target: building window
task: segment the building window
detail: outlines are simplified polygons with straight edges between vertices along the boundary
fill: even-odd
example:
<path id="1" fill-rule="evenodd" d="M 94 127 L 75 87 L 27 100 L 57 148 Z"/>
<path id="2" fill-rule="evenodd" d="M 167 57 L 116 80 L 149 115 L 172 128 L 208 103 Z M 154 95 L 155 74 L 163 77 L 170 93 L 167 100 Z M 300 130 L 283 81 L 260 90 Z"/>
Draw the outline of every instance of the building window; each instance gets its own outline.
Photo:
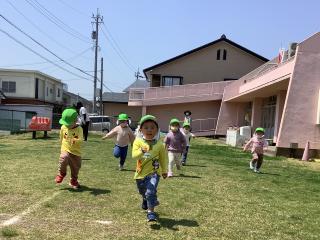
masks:
<path id="1" fill-rule="evenodd" d="M 60 97 L 60 89 L 58 87 L 57 93 L 57 97 Z"/>
<path id="2" fill-rule="evenodd" d="M 227 52 L 225 48 L 223 51 L 223 60 L 226 60 L 227 56 Z"/>
<path id="3" fill-rule="evenodd" d="M 167 86 L 182 85 L 182 79 L 184 78 L 180 77 L 166 76 L 165 76 L 163 77 L 162 78 L 162 86 Z"/>
<path id="4" fill-rule="evenodd" d="M 50 88 L 50 94 L 53 94 L 53 90 L 54 89 Z"/>
<path id="5" fill-rule="evenodd" d="M 8 81 L 2 81 L 2 91 L 5 93 L 16 93 L 16 82 Z"/>
<path id="6" fill-rule="evenodd" d="M 222 50 L 218 49 L 217 52 L 216 60 L 220 60 L 220 57 L 221 51 Z"/>

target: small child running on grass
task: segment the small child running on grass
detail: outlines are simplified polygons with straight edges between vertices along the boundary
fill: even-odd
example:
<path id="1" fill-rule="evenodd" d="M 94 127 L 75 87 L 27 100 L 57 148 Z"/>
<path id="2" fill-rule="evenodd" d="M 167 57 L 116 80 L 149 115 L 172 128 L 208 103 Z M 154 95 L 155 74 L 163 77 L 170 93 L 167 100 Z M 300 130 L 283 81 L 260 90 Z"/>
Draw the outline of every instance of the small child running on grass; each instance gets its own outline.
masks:
<path id="1" fill-rule="evenodd" d="M 180 129 L 181 133 L 185 136 L 186 142 L 186 149 L 184 153 L 182 155 L 182 160 L 181 162 L 184 167 L 186 164 L 188 152 L 190 145 L 191 138 L 195 138 L 195 135 L 189 130 L 191 129 L 190 124 L 189 122 L 185 122 L 183 123 L 183 127 L 184 128 Z"/>
<path id="2" fill-rule="evenodd" d="M 140 123 L 140 129 L 141 137 L 137 137 L 134 142 L 132 152 L 132 157 L 137 160 L 136 171 L 134 178 L 136 181 L 137 187 L 142 197 L 142 209 L 147 210 L 147 221 L 156 221 L 157 217 L 154 208 L 160 203 L 157 199 L 157 188 L 161 174 L 164 179 L 167 177 L 167 163 L 166 152 L 163 143 L 159 140 L 160 136 L 160 130 L 157 121 L 155 117 L 151 115 L 146 115 L 141 118 Z"/>
<path id="3" fill-rule="evenodd" d="M 265 149 L 266 151 L 268 144 L 266 140 L 265 141 L 264 134 L 265 130 L 263 128 L 259 127 L 260 128 L 256 128 L 254 136 L 252 137 L 244 147 L 244 151 L 248 150 L 251 146 L 252 159 L 250 162 L 250 169 L 254 171 L 256 173 L 260 173 L 260 169 L 262 165 L 263 161 L 263 154 Z"/>
<path id="4" fill-rule="evenodd" d="M 124 167 L 124 164 L 127 156 L 128 146 L 130 142 L 132 144 L 135 138 L 134 134 L 129 126 L 129 119 L 127 114 L 123 113 L 122 113 L 118 115 L 117 126 L 114 128 L 102 138 L 103 140 L 109 138 L 115 137 L 116 135 L 116 143 L 114 147 L 113 153 L 115 158 L 120 158 L 119 166 L 119 170 L 122 171 Z"/>
<path id="5" fill-rule="evenodd" d="M 180 123 L 178 119 L 174 118 L 172 119 L 171 119 L 169 127 L 170 127 L 170 131 L 169 132 L 166 136 L 164 140 L 165 145 L 168 152 L 169 163 L 168 166 L 168 177 L 173 177 L 173 169 L 174 163 L 179 171 L 181 168 L 181 158 L 182 154 L 186 152 L 186 146 L 187 144 L 185 136 L 181 133 L 180 128 Z"/>
<path id="6" fill-rule="evenodd" d="M 59 122 L 62 126 L 61 125 L 60 135 L 61 151 L 59 163 L 58 168 L 58 174 L 55 179 L 55 182 L 59 184 L 62 182 L 67 173 L 67 166 L 70 166 L 71 173 L 71 177 L 69 185 L 75 189 L 81 188 L 78 182 L 78 174 L 81 167 L 81 145 L 83 141 L 83 131 L 81 127 L 76 124 L 78 115 L 76 109 L 65 109 L 62 114 L 62 117 Z"/>

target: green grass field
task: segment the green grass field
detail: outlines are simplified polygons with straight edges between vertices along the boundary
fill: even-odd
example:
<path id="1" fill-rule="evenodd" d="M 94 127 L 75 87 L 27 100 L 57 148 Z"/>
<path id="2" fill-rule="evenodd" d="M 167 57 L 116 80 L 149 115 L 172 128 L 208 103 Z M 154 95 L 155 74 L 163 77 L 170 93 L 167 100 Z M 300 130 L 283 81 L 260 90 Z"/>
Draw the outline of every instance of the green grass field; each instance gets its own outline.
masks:
<path id="1" fill-rule="evenodd" d="M 0 239 L 173 239 L 304 239 L 320 239 L 320 163 L 306 163 L 284 158 L 274 158 L 266 157 L 262 170 L 263 174 L 255 174 L 248 170 L 249 153 L 243 153 L 241 150 L 219 144 L 213 140 L 199 138 L 193 141 L 189 154 L 188 164 L 179 175 L 173 178 L 160 181 L 158 192 L 160 205 L 156 210 L 159 215 L 159 222 L 150 224 L 146 220 L 146 213 L 139 208 L 141 203 L 133 178 L 135 163 L 129 156 L 126 165 L 126 171 L 117 171 L 118 162 L 112 156 L 113 141 L 102 141 L 99 136 L 89 136 L 89 142 L 84 144 L 82 167 L 80 171 L 79 181 L 82 186 L 82 190 L 71 190 L 68 185 L 68 178 L 58 187 L 54 182 L 60 149 L 57 134 L 51 134 L 49 139 L 31 140 L 31 133 L 0 138 Z M 3 226 L 4 222 L 15 217 L 19 218 L 14 224 Z"/>

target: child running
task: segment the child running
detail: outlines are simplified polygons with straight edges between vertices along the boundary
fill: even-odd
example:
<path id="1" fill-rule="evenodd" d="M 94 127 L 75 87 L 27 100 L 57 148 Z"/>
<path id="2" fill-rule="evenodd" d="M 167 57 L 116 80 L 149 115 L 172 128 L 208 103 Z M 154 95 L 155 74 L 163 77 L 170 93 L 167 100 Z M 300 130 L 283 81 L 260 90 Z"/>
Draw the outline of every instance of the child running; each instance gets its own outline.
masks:
<path id="1" fill-rule="evenodd" d="M 194 134 L 190 132 L 190 124 L 189 122 L 185 122 L 183 123 L 183 127 L 184 128 L 180 129 L 181 133 L 185 136 L 186 142 L 186 149 L 184 153 L 182 155 L 182 160 L 181 162 L 184 167 L 186 164 L 187 157 L 189 148 L 190 146 L 190 142 L 191 138 L 195 138 L 195 136 Z"/>
<path id="2" fill-rule="evenodd" d="M 134 134 L 129 126 L 129 119 L 127 114 L 123 113 L 122 113 L 118 115 L 117 126 L 114 128 L 102 138 L 103 140 L 109 138 L 115 137 L 116 135 L 116 143 L 114 147 L 113 153 L 115 158 L 120 158 L 119 167 L 120 172 L 124 169 L 124 165 L 127 155 L 128 148 L 128 144 L 131 143 L 132 144 L 135 138 Z"/>
<path id="3" fill-rule="evenodd" d="M 77 111 L 74 109 L 67 109 L 62 112 L 62 117 L 59 122 L 62 126 L 61 125 L 60 135 L 61 151 L 59 163 L 58 168 L 58 174 L 55 179 L 55 182 L 59 184 L 62 182 L 67 173 L 67 167 L 69 164 L 71 171 L 71 177 L 69 185 L 75 189 L 81 188 L 78 182 L 78 174 L 81 167 L 81 144 L 83 141 L 83 131 L 81 127 L 76 124 L 78 115 Z"/>
<path id="4" fill-rule="evenodd" d="M 170 120 L 170 130 L 168 134 L 166 136 L 164 140 L 165 145 L 168 152 L 169 163 L 168 166 L 168 177 L 173 177 L 173 169 L 174 163 L 179 171 L 181 168 L 181 156 L 186 150 L 186 146 L 187 144 L 185 136 L 181 133 L 180 129 L 180 123 L 178 119 L 174 118 Z"/>
<path id="5" fill-rule="evenodd" d="M 260 173 L 260 169 L 262 165 L 263 161 L 263 154 L 265 149 L 266 151 L 268 144 L 264 137 L 264 132 L 265 132 L 263 128 L 259 127 L 260 128 L 256 128 L 254 136 L 252 137 L 244 147 L 244 151 L 248 150 L 251 146 L 252 159 L 250 162 L 250 169 L 254 171 L 256 173 Z"/>
<path id="6" fill-rule="evenodd" d="M 160 130 L 156 118 L 151 115 L 144 115 L 139 122 L 140 126 L 140 133 L 141 137 L 137 137 L 133 143 L 132 156 L 136 161 L 137 159 L 136 172 L 134 178 L 136 182 L 138 190 L 142 197 L 142 209 L 147 210 L 147 221 L 157 221 L 157 216 L 154 209 L 160 203 L 157 199 L 157 188 L 161 174 L 164 179 L 167 177 L 167 163 L 166 152 L 163 143 L 159 140 L 160 136 Z"/>

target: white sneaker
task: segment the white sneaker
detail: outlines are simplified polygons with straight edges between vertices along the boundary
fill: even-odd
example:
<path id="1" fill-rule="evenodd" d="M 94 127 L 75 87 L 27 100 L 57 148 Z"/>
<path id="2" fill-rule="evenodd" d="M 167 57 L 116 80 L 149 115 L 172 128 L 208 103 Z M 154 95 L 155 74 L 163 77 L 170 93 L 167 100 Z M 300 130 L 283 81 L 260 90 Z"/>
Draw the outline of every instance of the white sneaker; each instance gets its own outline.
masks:
<path id="1" fill-rule="evenodd" d="M 122 171 L 124 169 L 123 165 L 119 165 L 119 171 Z"/>
<path id="2" fill-rule="evenodd" d="M 170 178 L 168 177 L 173 177 L 173 173 L 172 172 L 168 172 L 167 177 Z"/>
<path id="3" fill-rule="evenodd" d="M 252 161 L 250 161 L 250 168 L 251 170 L 255 169 L 255 164 L 252 163 Z"/>
<path id="4" fill-rule="evenodd" d="M 260 173 L 259 169 L 256 169 L 255 167 L 254 172 L 256 173 Z"/>

